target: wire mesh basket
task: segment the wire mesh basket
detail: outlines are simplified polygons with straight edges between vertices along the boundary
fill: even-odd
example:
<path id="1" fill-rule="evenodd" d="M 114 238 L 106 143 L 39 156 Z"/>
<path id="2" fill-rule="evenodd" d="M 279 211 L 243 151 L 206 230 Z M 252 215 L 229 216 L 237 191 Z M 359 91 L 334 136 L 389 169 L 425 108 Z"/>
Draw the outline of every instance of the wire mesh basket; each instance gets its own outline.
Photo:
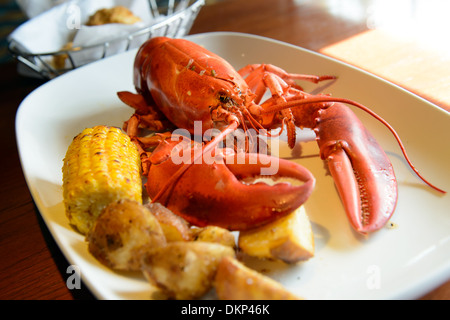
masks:
<path id="1" fill-rule="evenodd" d="M 205 0 L 195 0 L 197 1 L 183 0 L 179 1 L 173 0 L 160 1 L 152 0 L 148 0 L 151 15 L 157 22 L 125 35 L 115 37 L 104 42 L 93 45 L 73 47 L 50 52 L 31 53 L 20 43 L 13 39 L 9 39 L 8 48 L 11 54 L 30 71 L 36 75 L 45 79 L 52 79 L 66 72 L 106 57 L 137 48 L 148 39 L 157 36 L 165 36 L 173 38 L 179 38 L 188 34 L 200 10 L 205 3 Z M 54 62 L 63 59 L 64 61 L 63 65 Z"/>

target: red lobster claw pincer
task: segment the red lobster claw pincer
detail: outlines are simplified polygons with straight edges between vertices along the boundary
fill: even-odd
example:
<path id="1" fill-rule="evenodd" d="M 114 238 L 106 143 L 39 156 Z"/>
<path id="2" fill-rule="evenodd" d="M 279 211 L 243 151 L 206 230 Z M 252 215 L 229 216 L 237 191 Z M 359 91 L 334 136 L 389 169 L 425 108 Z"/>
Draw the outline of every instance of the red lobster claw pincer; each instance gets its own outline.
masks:
<path id="1" fill-rule="evenodd" d="M 206 155 L 202 155 L 201 163 L 194 162 L 162 195 L 158 194 L 168 181 L 184 163 L 179 164 L 171 154 L 174 149 L 176 155 L 180 151 L 175 149 L 178 143 L 173 141 L 165 141 L 157 147 L 150 158 L 152 162 L 146 186 L 149 195 L 151 199 L 158 195 L 158 201 L 185 219 L 190 223 L 199 226 L 214 225 L 233 230 L 243 230 L 255 227 L 271 221 L 296 209 L 306 201 L 312 192 L 315 184 L 315 178 L 307 169 L 293 162 L 262 154 L 250 153 L 236 153 L 229 149 L 215 149 L 214 162 Z M 261 182 L 250 183 L 249 180 L 260 177 L 262 173 L 267 174 L 275 173 L 269 177 L 276 182 L 272 185 Z M 299 185 L 278 181 L 276 179 L 288 178 L 302 181 Z"/>
<path id="2" fill-rule="evenodd" d="M 355 230 L 361 233 L 368 233 L 379 229 L 385 225 L 393 213 L 397 202 L 397 183 L 392 165 L 385 153 L 374 138 L 365 128 L 353 112 L 346 106 L 340 103 L 336 103 L 330 107 L 319 111 L 316 125 L 314 129 L 316 133 L 322 159 L 326 160 L 351 224 Z"/>

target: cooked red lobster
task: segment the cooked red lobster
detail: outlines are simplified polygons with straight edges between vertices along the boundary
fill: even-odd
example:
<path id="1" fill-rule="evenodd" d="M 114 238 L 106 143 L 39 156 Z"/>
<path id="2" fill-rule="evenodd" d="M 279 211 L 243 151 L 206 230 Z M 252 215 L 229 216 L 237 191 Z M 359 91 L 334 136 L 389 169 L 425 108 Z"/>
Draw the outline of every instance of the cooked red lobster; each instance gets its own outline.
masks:
<path id="1" fill-rule="evenodd" d="M 320 156 L 327 163 L 352 226 L 359 233 L 373 232 L 384 226 L 394 212 L 397 201 L 397 183 L 392 165 L 384 151 L 347 105 L 362 109 L 378 119 L 394 134 L 410 166 L 423 181 L 438 191 L 444 192 L 425 180 L 411 163 L 397 134 L 389 124 L 365 106 L 351 100 L 321 95 L 312 95 L 303 91 L 296 81 L 304 80 L 316 83 L 336 78 L 332 76 L 316 76 L 291 74 L 273 65 L 250 65 L 237 72 L 225 59 L 188 40 L 158 37 L 149 40 L 139 48 L 134 65 L 134 83 L 137 93 L 118 92 L 119 99 L 136 110 L 131 118 L 124 123 L 124 128 L 141 150 L 144 173 L 147 177 L 146 189 L 153 202 L 158 201 L 191 223 L 200 226 L 211 224 L 234 230 L 245 230 L 273 220 L 294 210 L 307 200 L 314 188 L 315 179 L 307 169 L 290 161 L 245 151 L 243 164 L 235 160 L 242 153 L 228 148 L 218 149 L 219 143 L 239 128 L 245 131 L 252 129 L 271 135 L 271 129 L 278 127 L 286 128 L 289 147 L 295 146 L 295 127 L 313 128 L 320 150 Z M 142 128 L 164 133 L 168 127 L 182 128 L 194 135 L 195 125 L 201 121 L 201 135 L 212 129 L 220 129 L 220 134 L 196 147 L 197 143 L 179 135 L 175 140 L 171 134 L 141 135 Z M 273 161 L 279 161 L 273 178 L 293 178 L 304 182 L 300 186 L 284 183 L 269 184 L 261 183 L 245 184 L 244 179 L 260 176 L 263 168 Z M 182 163 L 173 160 L 174 151 L 179 152 L 180 140 L 187 142 L 190 161 Z M 208 153 L 220 161 L 207 162 L 205 157 Z M 272 96 L 262 101 L 267 90 Z"/>

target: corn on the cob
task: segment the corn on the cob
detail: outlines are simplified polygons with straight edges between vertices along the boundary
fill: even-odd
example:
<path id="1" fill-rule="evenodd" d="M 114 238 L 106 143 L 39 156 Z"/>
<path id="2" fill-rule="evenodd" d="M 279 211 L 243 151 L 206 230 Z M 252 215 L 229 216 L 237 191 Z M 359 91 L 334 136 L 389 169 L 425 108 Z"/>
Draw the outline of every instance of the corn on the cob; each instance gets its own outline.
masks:
<path id="1" fill-rule="evenodd" d="M 137 148 L 127 135 L 117 128 L 106 126 L 97 126 L 92 128 L 88 128 L 75 137 L 67 151 L 62 169 L 63 175 L 63 195 L 66 214 L 71 224 L 77 228 L 82 234 L 87 234 L 97 217 L 108 204 L 119 199 L 130 199 L 142 203 L 142 182 L 140 172 L 140 158 Z"/>

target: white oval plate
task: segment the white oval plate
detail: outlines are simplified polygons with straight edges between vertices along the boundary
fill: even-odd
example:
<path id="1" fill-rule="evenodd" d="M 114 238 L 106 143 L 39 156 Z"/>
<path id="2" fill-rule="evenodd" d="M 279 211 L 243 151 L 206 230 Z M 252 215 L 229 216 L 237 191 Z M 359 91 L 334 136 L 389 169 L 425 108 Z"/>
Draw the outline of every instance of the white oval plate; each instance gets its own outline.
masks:
<path id="1" fill-rule="evenodd" d="M 281 263 L 249 261 L 252 266 L 279 281 L 293 292 L 307 299 L 409 299 L 419 297 L 450 278 L 450 196 L 439 194 L 423 184 L 408 167 L 393 136 L 377 121 L 356 110 L 363 121 L 386 151 L 394 166 L 399 186 L 398 206 L 392 220 L 397 228 L 386 228 L 366 238 L 359 236 L 351 230 L 330 176 L 326 174 L 322 161 L 316 155 L 301 160 L 317 177 L 317 187 L 305 207 L 312 222 L 315 235 L 316 255 L 310 260 L 290 267 Z M 130 51 L 83 67 L 50 81 L 34 91 L 23 101 L 17 114 L 16 131 L 22 167 L 32 196 L 46 224 L 63 253 L 71 264 L 78 266 L 84 282 L 98 299 L 150 299 L 150 286 L 140 273 L 118 273 L 110 271 L 95 260 L 88 252 L 84 238 L 69 226 L 62 202 L 62 161 L 72 138 L 85 128 L 101 124 L 119 126 L 132 114 L 132 110 L 121 103 L 115 93 L 124 90 L 134 90 L 132 82 L 132 66 L 136 51 Z M 450 158 L 449 114 L 426 101 L 382 79 L 337 61 L 295 46 L 260 37 L 237 33 L 206 33 L 192 36 L 188 38 L 223 56 L 238 69 L 249 63 L 273 63 L 291 72 L 322 75 L 331 74 L 339 77 L 338 81 L 322 85 L 321 90 L 336 96 L 349 98 L 367 105 L 392 124 L 402 138 L 412 160 L 426 178 L 445 190 L 450 191 L 450 168 L 448 162 Z M 314 142 L 304 142 L 312 154 L 318 153 Z M 305 90 L 316 90 L 317 85 L 305 84 Z"/>

